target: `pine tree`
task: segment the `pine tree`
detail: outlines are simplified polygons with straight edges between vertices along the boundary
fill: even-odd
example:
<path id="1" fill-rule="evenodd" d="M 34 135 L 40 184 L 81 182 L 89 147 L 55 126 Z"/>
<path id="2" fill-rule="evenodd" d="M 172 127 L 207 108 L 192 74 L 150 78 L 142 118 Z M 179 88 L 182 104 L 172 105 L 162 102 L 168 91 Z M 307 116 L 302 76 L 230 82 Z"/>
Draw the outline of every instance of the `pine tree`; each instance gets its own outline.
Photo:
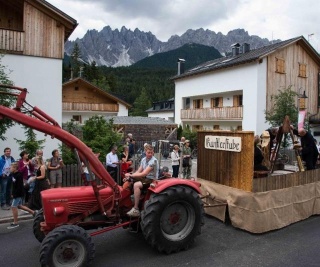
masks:
<path id="1" fill-rule="evenodd" d="M 27 151 L 30 157 L 34 157 L 36 155 L 36 151 L 39 149 L 43 149 L 42 143 L 43 145 L 45 141 L 45 139 L 39 140 L 36 139 L 36 135 L 32 128 L 31 128 L 24 126 L 26 139 L 25 141 L 14 138 L 14 140 L 16 140 L 19 145 L 19 149 L 22 151 L 23 150 Z"/>
<path id="2" fill-rule="evenodd" d="M 7 118 L 2 118 L 4 119 L 0 119 L 0 140 L 6 140 L 6 137 L 3 135 L 5 134 L 7 129 L 11 127 L 14 124 L 13 121 Z M 0 84 L 7 85 L 13 85 L 13 82 L 9 79 L 5 66 L 2 65 L 1 62 L 3 55 L 0 55 Z M 0 94 L 0 105 L 4 106 L 9 107 L 14 103 L 15 99 L 11 96 L 4 94 Z M 0 88 L 0 92 L 8 92 L 8 90 L 4 88 Z"/>
<path id="3" fill-rule="evenodd" d="M 147 92 L 145 88 L 142 88 L 140 95 L 136 99 L 133 106 L 133 110 L 131 114 L 133 116 L 142 116 L 147 117 L 148 114 L 147 114 L 146 110 L 150 108 L 152 104 L 147 94 Z"/>
<path id="4" fill-rule="evenodd" d="M 81 51 L 79 46 L 77 42 L 75 42 L 71 55 L 71 63 L 73 71 L 73 77 L 79 77 L 80 73 L 80 69 L 82 66 L 81 61 L 80 63 L 81 55 Z"/>

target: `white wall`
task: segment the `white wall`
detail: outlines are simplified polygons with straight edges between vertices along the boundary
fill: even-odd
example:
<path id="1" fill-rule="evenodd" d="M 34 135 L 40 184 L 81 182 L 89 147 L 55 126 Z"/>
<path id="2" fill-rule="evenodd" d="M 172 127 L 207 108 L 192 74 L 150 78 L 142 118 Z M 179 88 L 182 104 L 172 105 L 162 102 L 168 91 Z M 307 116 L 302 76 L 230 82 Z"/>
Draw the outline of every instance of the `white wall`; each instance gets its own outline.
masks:
<path id="1" fill-rule="evenodd" d="M 264 110 L 266 109 L 266 61 L 265 59 L 261 64 L 257 63 L 253 63 L 213 72 L 181 79 L 175 81 L 175 123 L 181 124 L 180 111 L 183 107 L 183 97 L 194 97 L 206 95 L 219 94 L 224 97 L 224 106 L 232 106 L 232 92 L 242 90 L 243 92 L 243 116 L 242 129 L 246 131 L 254 131 L 261 134 L 268 126 L 265 122 Z M 204 96 L 204 107 L 210 107 L 210 101 L 206 101 Z"/>
<path id="2" fill-rule="evenodd" d="M 2 64 L 7 68 L 5 69 L 13 71 L 7 75 L 13 81 L 15 86 L 27 88 L 29 93 L 27 96 L 27 102 L 34 106 L 38 107 L 53 118 L 61 125 L 62 119 L 62 60 L 18 55 L 5 55 L 2 59 Z M 25 140 L 24 130 L 20 126 L 16 126 L 9 129 L 6 134 L 7 140 L 1 143 L 0 152 L 2 153 L 3 149 L 8 146 L 12 149 L 12 154 L 15 158 L 19 158 L 20 151 L 16 142 L 13 138 L 16 138 L 20 140 Z M 52 150 L 58 148 L 59 141 L 50 137 L 45 137 L 44 134 L 36 131 L 37 139 L 46 139 L 44 150 L 44 156 L 47 158 L 51 156 Z"/>
<path id="3" fill-rule="evenodd" d="M 118 102 L 119 106 L 118 116 L 128 116 L 128 108 L 124 105 Z"/>

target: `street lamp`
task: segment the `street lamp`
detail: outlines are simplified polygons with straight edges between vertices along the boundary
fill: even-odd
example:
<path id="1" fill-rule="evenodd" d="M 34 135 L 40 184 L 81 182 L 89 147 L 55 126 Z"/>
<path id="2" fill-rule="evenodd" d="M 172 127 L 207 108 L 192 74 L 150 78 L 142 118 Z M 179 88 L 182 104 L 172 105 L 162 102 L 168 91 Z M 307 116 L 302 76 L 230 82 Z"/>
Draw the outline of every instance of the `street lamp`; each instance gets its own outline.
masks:
<path id="1" fill-rule="evenodd" d="M 303 93 L 303 94 L 298 95 L 299 103 L 299 110 L 304 109 L 305 109 L 305 99 L 308 98 L 304 90 Z"/>
<path id="2" fill-rule="evenodd" d="M 310 37 L 314 35 L 314 33 L 310 33 L 312 34 L 308 34 L 308 43 L 310 38 Z"/>

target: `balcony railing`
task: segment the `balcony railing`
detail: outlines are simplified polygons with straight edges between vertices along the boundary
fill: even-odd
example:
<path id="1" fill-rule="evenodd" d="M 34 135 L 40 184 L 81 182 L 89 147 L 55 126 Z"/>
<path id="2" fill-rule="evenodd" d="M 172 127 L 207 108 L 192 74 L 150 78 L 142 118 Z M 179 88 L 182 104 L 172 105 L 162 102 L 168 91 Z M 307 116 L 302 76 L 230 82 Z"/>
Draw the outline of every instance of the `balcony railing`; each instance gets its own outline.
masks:
<path id="1" fill-rule="evenodd" d="M 63 111 L 92 111 L 111 112 L 118 112 L 119 110 L 119 108 L 117 104 L 104 104 L 84 103 L 80 103 L 68 102 L 64 102 L 63 101 L 62 106 Z"/>
<path id="2" fill-rule="evenodd" d="M 18 52 L 20 53 L 24 51 L 24 32 L 22 31 L 11 30 L 5 29 L 0 28 L 0 50 L 2 50 L 10 52 Z"/>
<path id="3" fill-rule="evenodd" d="M 181 112 L 181 119 L 184 120 L 186 119 L 191 120 L 208 120 L 212 119 L 217 120 L 242 120 L 243 116 L 243 107 L 218 107 L 216 108 L 212 108 L 190 109 L 182 109 Z"/>

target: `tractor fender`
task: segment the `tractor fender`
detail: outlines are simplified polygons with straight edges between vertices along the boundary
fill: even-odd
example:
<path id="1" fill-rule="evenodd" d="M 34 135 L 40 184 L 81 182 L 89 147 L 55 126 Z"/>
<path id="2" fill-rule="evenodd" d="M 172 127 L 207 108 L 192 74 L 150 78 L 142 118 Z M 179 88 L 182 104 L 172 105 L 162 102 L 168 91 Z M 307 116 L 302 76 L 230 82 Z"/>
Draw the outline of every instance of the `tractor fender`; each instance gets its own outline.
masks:
<path id="1" fill-rule="evenodd" d="M 176 178 L 171 178 L 167 179 L 161 180 L 156 180 L 151 183 L 149 188 L 147 189 L 153 193 L 159 193 L 168 188 L 173 186 L 180 185 L 187 186 L 193 189 L 199 194 L 201 194 L 200 188 L 201 184 L 198 182 L 191 180 Z"/>

